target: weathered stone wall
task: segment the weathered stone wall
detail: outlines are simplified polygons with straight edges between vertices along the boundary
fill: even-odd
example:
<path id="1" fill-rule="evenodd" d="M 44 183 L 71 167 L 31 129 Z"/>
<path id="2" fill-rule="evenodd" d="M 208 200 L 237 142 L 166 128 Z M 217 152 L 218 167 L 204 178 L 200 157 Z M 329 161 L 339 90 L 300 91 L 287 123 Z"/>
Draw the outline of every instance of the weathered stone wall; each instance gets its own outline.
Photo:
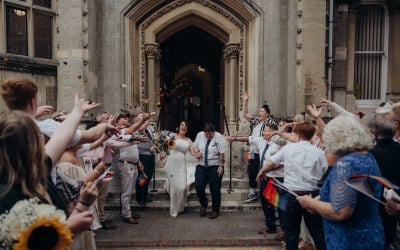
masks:
<path id="1" fill-rule="evenodd" d="M 26 77 L 32 79 L 37 85 L 39 90 L 38 99 L 39 105 L 51 105 L 56 107 L 57 89 L 57 81 L 56 76 L 49 76 L 34 74 L 25 73 L 9 71 L 0 71 L 0 82 L 6 79 L 17 77 Z M 1 97 L 0 100 L 0 110 L 8 110 Z M 70 105 L 66 107 L 68 111 L 72 109 L 73 99 L 70 100 Z"/>

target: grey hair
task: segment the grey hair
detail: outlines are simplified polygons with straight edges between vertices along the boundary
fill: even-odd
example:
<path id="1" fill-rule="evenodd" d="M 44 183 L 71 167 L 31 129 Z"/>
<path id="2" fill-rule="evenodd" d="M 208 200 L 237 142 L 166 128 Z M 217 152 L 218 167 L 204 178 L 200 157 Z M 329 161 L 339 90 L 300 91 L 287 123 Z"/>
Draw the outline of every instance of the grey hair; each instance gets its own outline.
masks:
<path id="1" fill-rule="evenodd" d="M 396 125 L 395 121 L 391 120 L 386 114 L 373 114 L 369 116 L 368 117 L 366 125 L 366 126 L 375 133 L 377 139 L 389 138 L 393 138 L 395 134 L 396 130 Z"/>
<path id="2" fill-rule="evenodd" d="M 356 116 L 343 114 L 338 116 L 328 123 L 324 129 L 322 137 L 325 143 L 326 151 L 333 153 L 340 156 L 343 156 L 349 153 L 359 150 L 367 150 L 373 147 L 373 139 L 372 135 L 369 131 L 361 122 Z"/>

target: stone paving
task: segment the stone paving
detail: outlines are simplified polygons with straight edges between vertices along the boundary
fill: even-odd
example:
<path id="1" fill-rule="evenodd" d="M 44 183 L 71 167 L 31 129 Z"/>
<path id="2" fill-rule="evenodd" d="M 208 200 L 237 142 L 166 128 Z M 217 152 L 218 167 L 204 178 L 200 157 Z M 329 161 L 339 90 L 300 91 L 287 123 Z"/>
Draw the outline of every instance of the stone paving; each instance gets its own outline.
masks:
<path id="1" fill-rule="evenodd" d="M 169 217 L 169 211 L 163 210 L 152 210 L 138 211 L 141 216 L 139 225 L 130 225 L 122 222 L 119 212 L 107 212 L 107 214 L 118 227 L 114 230 L 100 230 L 96 231 L 96 244 L 99 249 L 146 249 L 200 249 L 242 249 L 250 247 L 257 247 L 250 249 L 258 249 L 257 246 L 263 249 L 280 249 L 280 243 L 273 240 L 271 235 L 264 236 L 257 233 L 258 229 L 263 226 L 262 211 L 222 211 L 220 216 L 216 219 L 212 220 L 207 217 L 200 217 L 197 210 L 190 209 L 185 213 L 180 215 L 174 219 Z"/>

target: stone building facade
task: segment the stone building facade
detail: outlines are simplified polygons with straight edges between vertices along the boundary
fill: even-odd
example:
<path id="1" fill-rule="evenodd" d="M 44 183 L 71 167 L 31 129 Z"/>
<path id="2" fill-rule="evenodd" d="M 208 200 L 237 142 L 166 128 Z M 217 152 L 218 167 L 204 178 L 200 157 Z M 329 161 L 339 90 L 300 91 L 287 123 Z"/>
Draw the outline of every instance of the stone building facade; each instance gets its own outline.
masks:
<path id="1" fill-rule="evenodd" d="M 40 88 L 40 104 L 53 104 L 59 111 L 71 109 L 74 92 L 101 103 L 97 111 L 115 112 L 121 109 L 134 109 L 140 107 L 146 110 L 157 110 L 160 118 L 155 121 L 164 129 L 173 129 L 179 120 L 186 119 L 193 124 L 192 134 L 200 129 L 205 120 L 214 122 L 219 130 L 231 134 L 246 134 L 249 126 L 241 117 L 242 102 L 241 95 L 245 90 L 250 94 L 249 110 L 254 113 L 265 101 L 269 104 L 273 114 L 278 117 L 292 116 L 305 110 L 305 106 L 324 97 L 332 99 L 350 110 L 361 109 L 368 110 L 389 98 L 396 99 L 400 92 L 400 44 L 398 40 L 400 32 L 400 19 L 399 0 L 225 0 L 24 0 L 0 0 L 0 80 L 20 75 L 33 78 Z M 234 147 L 234 152 L 239 153 L 241 148 Z"/>

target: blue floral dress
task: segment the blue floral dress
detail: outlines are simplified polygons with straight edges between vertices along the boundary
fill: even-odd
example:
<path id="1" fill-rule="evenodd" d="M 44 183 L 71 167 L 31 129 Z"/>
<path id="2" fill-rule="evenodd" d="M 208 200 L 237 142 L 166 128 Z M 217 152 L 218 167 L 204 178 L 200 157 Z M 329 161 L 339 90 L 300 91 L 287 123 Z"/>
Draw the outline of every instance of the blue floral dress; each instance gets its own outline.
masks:
<path id="1" fill-rule="evenodd" d="M 325 236 L 328 249 L 373 249 L 375 250 L 384 249 L 384 233 L 382 224 L 379 213 L 379 204 L 370 198 L 358 192 L 345 184 L 345 181 L 350 178 L 352 174 L 362 174 L 380 176 L 380 171 L 374 157 L 370 153 L 362 154 L 352 153 L 343 157 L 336 162 L 324 185 L 321 190 L 320 195 L 322 201 L 330 202 L 334 210 L 337 211 L 348 205 L 355 209 L 351 217 L 343 221 L 334 221 L 324 218 L 323 221 Z M 382 186 L 374 181 L 369 183 L 375 197 L 379 198 L 382 190 Z"/>

